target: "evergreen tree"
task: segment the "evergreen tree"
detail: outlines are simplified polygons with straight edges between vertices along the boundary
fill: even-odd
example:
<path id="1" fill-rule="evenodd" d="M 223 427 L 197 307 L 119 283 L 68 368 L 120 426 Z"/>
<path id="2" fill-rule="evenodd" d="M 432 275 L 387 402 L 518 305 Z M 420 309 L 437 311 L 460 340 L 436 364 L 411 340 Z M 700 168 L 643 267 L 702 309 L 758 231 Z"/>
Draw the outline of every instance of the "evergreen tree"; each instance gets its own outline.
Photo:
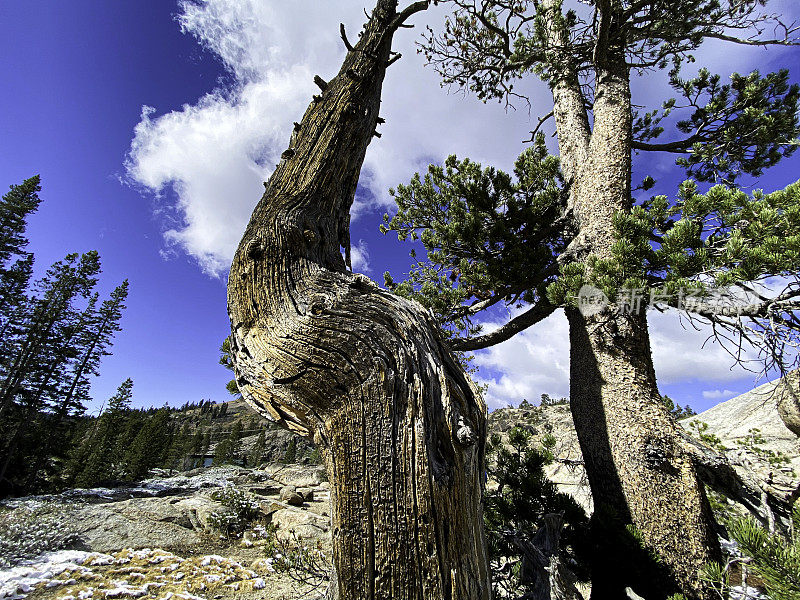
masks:
<path id="1" fill-rule="evenodd" d="M 184 423 L 183 426 L 177 429 L 172 441 L 168 454 L 168 459 L 165 466 L 170 469 L 185 470 L 188 466 L 188 456 L 191 452 L 194 441 L 188 423 Z"/>
<path id="2" fill-rule="evenodd" d="M 586 552 L 585 530 L 588 522 L 584 512 L 572 497 L 557 490 L 556 486 L 545 474 L 544 467 L 553 462 L 552 447 L 556 440 L 551 436 L 545 437 L 543 445 L 539 448 L 532 446 L 530 432 L 514 426 L 508 433 L 508 444 L 504 444 L 500 435 L 494 433 L 487 446 L 487 474 L 498 485 L 485 493 L 484 514 L 490 564 L 492 568 L 496 597 L 516 597 L 534 592 L 526 557 L 524 544 L 535 537 L 545 515 L 562 512 L 566 526 L 563 533 L 561 559 L 575 566 L 581 551 Z"/>
<path id="3" fill-rule="evenodd" d="M 198 427 L 192 437 L 189 453 L 191 455 L 198 455 L 203 453 L 203 444 L 204 436 L 201 429 Z M 196 457 L 189 465 L 190 468 L 196 468 L 203 465 L 203 459 Z"/>
<path id="4" fill-rule="evenodd" d="M 122 284 L 113 290 L 109 298 L 103 302 L 91 322 L 83 325 L 80 329 L 80 341 L 77 346 L 82 351 L 76 358 L 67 389 L 59 403 L 58 410 L 61 414 L 65 414 L 73 406 L 80 405 L 88 399 L 89 377 L 98 374 L 99 364 L 103 357 L 111 354 L 110 349 L 115 334 L 121 330 L 120 322 L 123 311 L 126 307 L 124 303 L 128 295 L 129 285 L 126 278 Z"/>
<path id="5" fill-rule="evenodd" d="M 0 383 L 0 423 L 9 432 L 1 449 L 0 480 L 12 481 L 24 489 L 52 485 L 60 469 L 59 462 L 65 458 L 63 441 L 68 438 L 70 424 L 64 420 L 82 414 L 85 406 L 80 402 L 65 403 L 62 387 L 77 349 L 76 338 L 93 312 L 96 298 L 92 293 L 100 268 L 97 252 L 89 252 L 80 256 L 73 254 L 54 264 L 33 287 L 34 294 L 20 320 L 14 327 L 14 337 L 10 342 L 12 351 L 5 356 Z"/>
<path id="6" fill-rule="evenodd" d="M 682 407 L 674 402 L 668 395 L 661 395 L 661 401 L 674 419 L 679 420 L 693 416 L 697 414 L 688 404 Z"/>
<path id="7" fill-rule="evenodd" d="M 100 270 L 99 258 L 96 252 L 90 252 L 80 256 L 71 253 L 65 259 L 54 264 L 34 287 L 37 297 L 32 303 L 30 313 L 20 325 L 20 332 L 14 352 L 3 366 L 3 379 L 0 383 L 0 422 L 5 418 L 13 402 L 24 404 L 31 401 L 30 378 L 43 363 L 47 364 L 48 353 L 60 348 L 59 339 L 60 329 L 69 326 L 76 313 L 73 302 L 78 299 L 88 299 L 95 284 Z"/>
<path id="8" fill-rule="evenodd" d="M 753 45 L 794 44 L 795 30 L 760 10 L 766 0 L 672 0 L 668 2 L 591 1 L 586 11 L 569 10 L 561 0 L 445 0 L 454 10 L 441 31 L 429 31 L 423 49 L 446 83 L 461 86 L 485 100 L 518 98 L 513 81 L 533 73 L 549 84 L 553 101 L 510 174 L 453 157 L 394 191 L 399 211 L 382 225 L 405 239 L 420 239 L 427 250 L 427 258 L 416 261 L 406 282 L 386 281 L 398 293 L 416 298 L 440 316 L 456 350 L 474 350 L 500 343 L 563 307 L 570 323 L 572 412 L 594 497 L 593 534 L 601 549 L 594 553 L 593 597 L 615 597 L 629 584 L 643 596 L 656 598 L 680 591 L 691 596 L 704 595 L 697 570 L 719 554 L 708 505 L 688 455 L 678 449 L 677 432 L 657 390 L 642 295 L 713 324 L 718 334 L 758 343 L 771 366 L 789 367 L 797 344 L 800 258 L 800 184 L 769 194 L 746 194 L 734 186 L 744 176 L 757 176 L 797 149 L 799 86 L 789 83 L 789 72 L 733 74 L 729 83 L 701 68 L 695 77 L 683 78 L 681 69 L 706 38 Z M 677 164 L 692 178 L 673 193 L 649 197 L 644 193 L 657 183 L 649 174 L 638 187 L 631 180 L 634 153 L 666 152 L 678 154 Z M 666 98 L 661 106 L 639 109 L 632 101 L 631 78 L 666 68 L 676 99 Z M 480 336 L 475 316 L 498 303 L 528 308 L 498 329 Z M 650 574 L 634 579 L 639 569 L 622 568 L 631 530 L 659 560 L 651 560 Z M 733 315 L 713 308 L 721 287 L 750 292 L 756 301 Z M 561 155 L 548 156 L 540 126 L 553 117 Z M 762 284 L 776 275 L 789 284 L 777 292 L 764 292 Z M 591 300 L 611 300 L 592 311 L 580 300 L 585 285 Z M 772 25 L 786 34 L 778 39 L 766 38 Z M 694 181 L 719 183 L 704 193 Z M 689 294 L 701 301 L 685 302 Z"/>
<path id="9" fill-rule="evenodd" d="M 296 438 L 292 437 L 287 445 L 283 459 L 283 464 L 293 464 L 297 462 L 297 445 Z"/>
<path id="10" fill-rule="evenodd" d="M 29 242 L 25 236 L 28 217 L 37 210 L 40 203 L 38 194 L 41 190 L 39 175 L 26 179 L 21 185 L 13 185 L 0 201 L 0 338 L 2 344 L 0 351 L 5 352 L 5 341 L 11 325 L 19 315 L 27 300 L 26 293 L 32 271 L 33 255 L 25 250 Z"/>
<path id="11" fill-rule="evenodd" d="M 260 431 L 256 441 L 248 456 L 248 466 L 255 467 L 261 465 L 264 459 L 264 455 L 266 450 L 266 444 L 265 431 Z"/>
<path id="12" fill-rule="evenodd" d="M 231 430 L 227 436 L 216 446 L 213 462 L 214 465 L 229 463 L 233 462 L 238 459 L 241 447 L 242 427 L 241 422 L 237 420 L 233 425 Z"/>
<path id="13" fill-rule="evenodd" d="M 124 457 L 124 470 L 126 478 L 131 481 L 140 480 L 147 476 L 148 472 L 152 469 L 163 465 L 167 458 L 171 440 L 170 416 L 169 409 L 165 407 L 157 410 L 151 417 L 146 419 L 136 435 Z"/>
<path id="14" fill-rule="evenodd" d="M 117 453 L 119 449 L 117 443 L 123 424 L 129 411 L 132 395 L 133 382 L 129 377 L 119 387 L 114 395 L 109 400 L 106 408 L 97 419 L 81 443 L 75 450 L 68 467 L 69 477 L 72 483 L 80 487 L 93 487 L 118 478 L 121 458 Z"/>

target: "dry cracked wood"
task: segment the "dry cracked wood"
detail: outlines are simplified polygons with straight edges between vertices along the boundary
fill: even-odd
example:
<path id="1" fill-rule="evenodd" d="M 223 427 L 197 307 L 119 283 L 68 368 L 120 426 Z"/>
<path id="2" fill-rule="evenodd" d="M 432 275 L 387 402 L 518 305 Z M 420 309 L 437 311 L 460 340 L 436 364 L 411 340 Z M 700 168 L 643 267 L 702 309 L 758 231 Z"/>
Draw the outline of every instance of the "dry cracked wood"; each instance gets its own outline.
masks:
<path id="1" fill-rule="evenodd" d="M 336 78 L 316 81 L 321 90 L 308 108 L 252 216 L 232 264 L 227 290 L 232 333 L 232 351 L 239 388 L 250 405 L 280 424 L 313 440 L 321 449 L 331 482 L 334 579 L 329 596 L 345 599 L 489 599 L 490 589 L 482 528 L 481 502 L 486 424 L 485 408 L 471 383 L 442 340 L 432 316 L 420 306 L 381 289 L 365 277 L 350 272 L 339 248 L 349 254 L 349 213 L 364 156 L 378 123 L 382 83 L 387 65 L 393 60 L 391 45 L 394 32 L 412 14 L 427 7 L 427 2 L 417 2 L 398 12 L 395 0 L 379 0 L 356 45 L 350 49 Z"/>

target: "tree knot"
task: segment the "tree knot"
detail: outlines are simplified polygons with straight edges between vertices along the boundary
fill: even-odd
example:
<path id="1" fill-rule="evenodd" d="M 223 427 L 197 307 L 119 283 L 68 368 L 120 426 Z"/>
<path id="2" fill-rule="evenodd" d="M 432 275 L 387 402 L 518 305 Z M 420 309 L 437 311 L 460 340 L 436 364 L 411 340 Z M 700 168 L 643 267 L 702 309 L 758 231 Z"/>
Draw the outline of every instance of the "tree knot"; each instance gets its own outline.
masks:
<path id="1" fill-rule="evenodd" d="M 456 439 L 461 446 L 471 446 L 475 444 L 477 440 L 477 435 L 473 427 L 461 416 L 458 420 L 455 433 Z"/>
<path id="2" fill-rule="evenodd" d="M 262 239 L 258 235 L 250 240 L 247 244 L 246 249 L 246 255 L 251 259 L 257 259 L 263 254 L 264 250 L 264 244 Z"/>

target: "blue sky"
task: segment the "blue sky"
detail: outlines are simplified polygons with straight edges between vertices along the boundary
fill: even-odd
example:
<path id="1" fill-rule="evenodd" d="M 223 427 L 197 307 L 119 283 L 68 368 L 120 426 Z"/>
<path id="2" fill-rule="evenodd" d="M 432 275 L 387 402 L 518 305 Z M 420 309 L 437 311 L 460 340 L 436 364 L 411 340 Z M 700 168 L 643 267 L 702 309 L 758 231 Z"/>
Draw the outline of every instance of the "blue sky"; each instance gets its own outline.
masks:
<path id="1" fill-rule="evenodd" d="M 30 221 L 29 235 L 39 270 L 71 251 L 99 250 L 104 268 L 102 283 L 106 292 L 126 277 L 132 282 L 128 305 L 112 356 L 105 359 L 92 391 L 97 400 L 106 399 L 126 376 L 134 378 L 137 405 L 180 404 L 205 398 L 225 400 L 227 372 L 217 364 L 218 346 L 228 331 L 225 303 L 225 269 L 262 186 L 287 141 L 292 121 L 299 119 L 314 91 L 313 74 L 331 77 L 343 56 L 337 23 L 344 22 L 354 37 L 363 19 L 362 1 L 342 0 L 319 10 L 319 0 L 210 0 L 197 4 L 179 4 L 170 0 L 123 2 L 18 0 L 0 4 L 3 96 L 0 100 L 0 185 L 7 186 L 38 172 L 43 177 L 42 207 Z M 540 108 L 548 110 L 547 89 L 528 80 L 522 87 L 533 97 L 534 111 L 482 104 L 471 97 L 441 89 L 433 70 L 424 68 L 412 45 L 421 27 L 399 33 L 396 45 L 406 57 L 390 69 L 384 95 L 384 136 L 370 147 L 354 211 L 353 234 L 358 268 L 381 282 L 384 269 L 400 276 L 407 266 L 407 249 L 376 230 L 382 213 L 392 205 L 386 190 L 453 152 L 506 169 L 520 151 Z M 720 349 L 701 345 L 707 335 L 683 331 L 674 315 L 653 318 L 654 355 L 662 391 L 700 410 L 755 385 L 754 377 L 740 369 L 729 370 L 731 362 Z M 520 337 L 478 356 L 481 381 L 488 383 L 491 405 L 538 398 L 538 394 L 567 395 L 566 321 L 558 314 Z M 701 63 L 722 74 L 791 67 L 793 81 L 800 81 L 799 50 L 711 46 L 701 54 Z M 786 185 L 800 176 L 800 158 L 791 158 L 756 184 L 769 190 Z M 667 189 L 677 176 L 668 157 L 654 157 L 647 167 L 660 174 Z M 639 99 L 654 100 L 663 92 L 663 80 L 650 80 L 635 87 Z M 438 24 L 443 15 L 441 6 L 416 20 Z M 786 1 L 773 4 L 776 11 L 799 11 Z"/>

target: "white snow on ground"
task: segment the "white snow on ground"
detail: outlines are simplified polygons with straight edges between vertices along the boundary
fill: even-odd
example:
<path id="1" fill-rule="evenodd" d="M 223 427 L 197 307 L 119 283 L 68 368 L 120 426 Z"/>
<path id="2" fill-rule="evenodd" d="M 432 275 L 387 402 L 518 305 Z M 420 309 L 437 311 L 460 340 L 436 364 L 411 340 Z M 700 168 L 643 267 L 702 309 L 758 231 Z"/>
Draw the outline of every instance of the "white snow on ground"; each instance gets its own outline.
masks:
<path id="1" fill-rule="evenodd" d="M 57 580 L 56 577 L 67 571 L 77 571 L 82 573 L 91 572 L 87 565 L 99 560 L 98 564 L 109 564 L 114 558 L 104 554 L 70 550 L 59 551 L 47 553 L 9 569 L 0 570 L 0 598 L 7 600 L 15 600 L 23 598 L 35 586 L 42 583 L 57 585 L 63 585 L 71 579 Z"/>
<path id="2" fill-rule="evenodd" d="M 240 470 L 238 467 L 214 467 L 205 470 L 197 475 L 189 476 L 182 474 L 169 477 L 155 477 L 141 481 L 138 485 L 132 487 L 108 488 L 80 488 L 70 489 L 56 495 L 29 496 L 10 499 L 0 501 L 0 506 L 12 509 L 23 508 L 33 510 L 48 504 L 67 501 L 96 500 L 116 501 L 135 497 L 150 496 L 165 496 L 204 488 L 229 486 Z"/>
<path id="3" fill-rule="evenodd" d="M 217 595 L 223 588 L 248 591 L 267 587 L 264 578 L 273 570 L 264 565 L 257 571 L 245 567 L 239 562 L 217 555 L 183 558 L 164 550 L 146 548 L 141 550 L 125 549 L 112 555 L 70 550 L 47 553 L 8 569 L 0 570 L 0 600 L 22 600 L 37 587 L 60 587 L 59 600 L 110 600 L 157 596 L 162 600 L 206 600 L 193 592 L 202 592 L 209 597 Z"/>

